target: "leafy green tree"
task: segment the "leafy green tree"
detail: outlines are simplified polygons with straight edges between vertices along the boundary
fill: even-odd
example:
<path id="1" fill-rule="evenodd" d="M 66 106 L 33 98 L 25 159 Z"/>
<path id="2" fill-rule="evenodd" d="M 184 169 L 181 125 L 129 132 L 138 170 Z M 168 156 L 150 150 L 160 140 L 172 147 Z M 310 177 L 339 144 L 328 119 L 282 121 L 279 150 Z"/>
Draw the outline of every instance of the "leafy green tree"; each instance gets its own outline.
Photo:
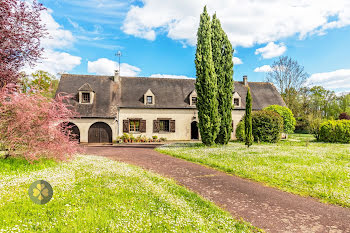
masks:
<path id="1" fill-rule="evenodd" d="M 288 133 L 286 134 L 292 133 L 294 132 L 296 121 L 291 110 L 287 107 L 285 107 L 278 105 L 271 105 L 263 109 L 264 110 L 273 111 L 279 114 L 283 119 L 283 129 L 284 133 Z"/>
<path id="2" fill-rule="evenodd" d="M 339 103 L 340 111 L 343 112 L 350 114 L 350 94 L 345 94 L 347 95 L 343 95 L 339 97 Z"/>
<path id="3" fill-rule="evenodd" d="M 200 23 L 197 34 L 197 45 L 195 62 L 196 68 L 196 77 L 197 105 L 199 121 L 199 125 L 202 141 L 205 145 L 211 145 L 215 143 L 215 140 L 219 131 L 220 123 L 220 119 L 218 115 L 217 86 L 217 79 L 213 61 L 211 39 L 212 34 L 210 18 L 205 7 L 204 10 L 200 17 Z"/>
<path id="4" fill-rule="evenodd" d="M 216 139 L 216 143 L 223 144 L 227 144 L 231 137 L 232 129 L 232 111 L 233 107 L 232 103 L 233 93 L 233 67 L 232 52 L 233 54 L 232 46 L 226 34 L 222 28 L 219 20 L 215 13 L 212 20 L 212 35 L 211 39 L 213 60 L 217 78 L 218 94 L 217 92 L 218 106 L 218 111 L 220 119 L 220 129 L 218 135 Z"/>
<path id="5" fill-rule="evenodd" d="M 22 88 L 22 92 L 26 93 L 30 90 L 35 90 L 40 91 L 41 94 L 46 97 L 50 98 L 54 98 L 55 96 L 56 91 L 58 87 L 59 81 L 55 76 L 45 71 L 39 70 L 30 75 L 31 77 L 26 76 L 28 75 L 22 74 L 22 77 L 20 81 Z"/>
<path id="6" fill-rule="evenodd" d="M 254 139 L 253 140 L 252 129 L 252 99 L 250 91 L 250 90 L 249 86 L 248 89 L 246 99 L 246 104 L 245 123 L 245 146 L 246 144 L 249 148 L 252 144 Z"/>

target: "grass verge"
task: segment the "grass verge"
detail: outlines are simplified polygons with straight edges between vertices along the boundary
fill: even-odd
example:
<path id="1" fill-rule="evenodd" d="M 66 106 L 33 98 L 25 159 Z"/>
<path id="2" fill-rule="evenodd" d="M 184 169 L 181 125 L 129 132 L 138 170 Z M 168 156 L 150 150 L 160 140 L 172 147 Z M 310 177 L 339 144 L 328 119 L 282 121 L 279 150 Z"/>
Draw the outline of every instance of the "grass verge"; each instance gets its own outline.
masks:
<path id="1" fill-rule="evenodd" d="M 248 149 L 243 143 L 237 142 L 230 143 L 226 146 L 220 146 L 206 147 L 201 144 L 175 144 L 158 148 L 157 151 L 190 161 L 202 164 L 233 174 L 246 178 L 261 182 L 269 186 L 276 187 L 283 190 L 305 196 L 309 196 L 317 198 L 324 202 L 340 205 L 346 207 L 350 207 L 350 144 L 342 144 L 316 143 L 311 135 L 290 135 L 289 139 L 275 144 L 254 144 Z"/>
<path id="2" fill-rule="evenodd" d="M 130 165 L 95 156 L 81 156 L 69 163 L 62 163 L 36 171 L 25 169 L 22 173 L 14 174 L 6 172 L 0 174 L 0 232 L 120 232 L 255 232 L 260 231 L 245 222 L 235 220 L 226 212 L 192 192 L 178 185 L 173 181 Z M 30 184 L 37 179 L 44 179 L 52 185 L 54 191 L 54 195 L 51 201 L 45 205 L 35 205 L 28 197 L 27 190 Z M 18 169 L 24 166 L 19 165 Z"/>

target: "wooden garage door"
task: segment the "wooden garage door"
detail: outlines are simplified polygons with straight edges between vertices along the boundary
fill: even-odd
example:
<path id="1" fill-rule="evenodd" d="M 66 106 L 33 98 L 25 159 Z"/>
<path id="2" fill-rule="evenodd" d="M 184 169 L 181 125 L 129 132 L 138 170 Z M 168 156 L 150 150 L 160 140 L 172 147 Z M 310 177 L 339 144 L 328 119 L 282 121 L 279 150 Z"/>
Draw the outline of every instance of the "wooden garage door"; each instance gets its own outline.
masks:
<path id="1" fill-rule="evenodd" d="M 108 125 L 105 123 L 99 122 L 92 125 L 89 130 L 88 137 L 88 142 L 91 143 L 112 143 L 112 131 L 109 125 Z"/>

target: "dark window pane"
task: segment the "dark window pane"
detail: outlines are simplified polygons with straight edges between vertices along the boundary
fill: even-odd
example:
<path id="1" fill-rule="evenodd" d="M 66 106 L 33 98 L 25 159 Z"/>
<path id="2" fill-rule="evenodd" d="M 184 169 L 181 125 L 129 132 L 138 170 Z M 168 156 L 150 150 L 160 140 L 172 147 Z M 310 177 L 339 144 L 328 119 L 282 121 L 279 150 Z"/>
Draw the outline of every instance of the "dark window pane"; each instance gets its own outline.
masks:
<path id="1" fill-rule="evenodd" d="M 159 121 L 159 125 L 160 127 L 159 126 L 160 131 L 164 131 L 169 132 L 169 120 L 161 120 Z"/>
<path id="2" fill-rule="evenodd" d="M 152 104 L 153 103 L 153 99 L 152 96 L 147 96 L 147 104 Z"/>
<path id="3" fill-rule="evenodd" d="M 82 93 L 82 103 L 90 103 L 90 93 Z"/>
<path id="4" fill-rule="evenodd" d="M 239 98 L 234 98 L 234 104 L 235 106 L 239 106 Z"/>
<path id="5" fill-rule="evenodd" d="M 192 97 L 192 105 L 196 105 L 197 103 L 197 97 Z"/>

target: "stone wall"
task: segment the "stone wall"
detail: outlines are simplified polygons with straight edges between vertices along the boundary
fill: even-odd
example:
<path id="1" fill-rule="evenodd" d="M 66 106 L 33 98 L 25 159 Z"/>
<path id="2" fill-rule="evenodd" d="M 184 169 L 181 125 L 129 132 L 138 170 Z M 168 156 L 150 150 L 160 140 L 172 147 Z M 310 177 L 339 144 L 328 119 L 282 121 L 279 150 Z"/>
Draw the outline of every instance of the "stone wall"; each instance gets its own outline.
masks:
<path id="1" fill-rule="evenodd" d="M 123 135 L 123 120 L 132 119 L 139 119 L 146 120 L 146 133 L 131 133 L 136 137 L 140 135 L 144 135 L 149 138 L 153 136 L 158 136 L 158 138 L 164 137 L 168 140 L 191 140 L 191 124 L 194 120 L 198 122 L 198 117 L 197 110 L 193 109 L 132 109 L 120 108 L 118 117 L 115 119 L 87 118 L 77 119 L 72 119 L 71 122 L 78 126 L 80 133 L 80 143 L 88 143 L 88 133 L 90 128 L 94 123 L 101 122 L 105 123 L 111 127 L 112 133 L 112 139 L 116 140 L 118 136 Z M 153 133 L 153 121 L 159 119 L 170 119 L 175 120 L 175 132 L 167 132 Z M 233 129 L 232 138 L 235 139 L 235 130 L 238 123 L 245 113 L 245 110 L 234 110 L 232 113 L 232 117 L 234 125 Z"/>

